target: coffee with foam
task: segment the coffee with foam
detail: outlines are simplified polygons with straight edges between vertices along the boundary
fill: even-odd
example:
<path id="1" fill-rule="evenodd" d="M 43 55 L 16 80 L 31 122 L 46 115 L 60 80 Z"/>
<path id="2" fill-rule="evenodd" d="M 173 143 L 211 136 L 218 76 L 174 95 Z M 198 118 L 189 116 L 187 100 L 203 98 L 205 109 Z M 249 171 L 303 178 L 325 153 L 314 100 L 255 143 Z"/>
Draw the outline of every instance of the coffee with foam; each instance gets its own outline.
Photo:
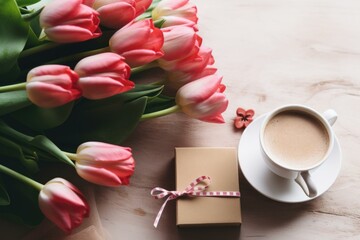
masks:
<path id="1" fill-rule="evenodd" d="M 293 169 L 306 169 L 311 167 L 322 161 L 330 146 L 329 135 L 323 123 L 315 117 L 310 114 L 304 112 L 292 110 L 289 110 L 278 113 L 270 119 L 265 127 L 264 136 L 264 141 L 265 147 L 268 153 L 273 160 L 280 165 L 286 168 Z"/>

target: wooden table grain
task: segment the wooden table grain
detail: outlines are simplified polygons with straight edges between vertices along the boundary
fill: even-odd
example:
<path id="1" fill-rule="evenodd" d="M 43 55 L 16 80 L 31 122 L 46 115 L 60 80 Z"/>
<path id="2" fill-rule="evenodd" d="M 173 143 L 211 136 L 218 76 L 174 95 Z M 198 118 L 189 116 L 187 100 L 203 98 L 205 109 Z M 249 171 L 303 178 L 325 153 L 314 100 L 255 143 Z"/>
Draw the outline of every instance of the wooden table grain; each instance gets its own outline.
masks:
<path id="1" fill-rule="evenodd" d="M 200 35 L 204 38 L 203 44 L 212 48 L 219 74 L 224 76 L 223 82 L 227 87 L 226 93 L 231 103 L 224 115 L 226 123 L 218 125 L 206 123 L 191 119 L 180 113 L 142 122 L 125 144 L 132 147 L 137 164 L 135 173 L 129 187 L 111 188 L 94 187 L 95 197 L 102 225 L 113 239 L 181 240 L 196 239 L 280 239 L 360 239 L 360 126 L 360 2 L 356 0 L 240 0 L 192 0 L 198 7 Z M 237 147 L 243 132 L 233 129 L 233 121 L 237 107 L 253 108 L 258 116 L 286 103 L 298 103 L 307 105 L 321 111 L 331 108 L 335 109 L 339 116 L 334 128 L 342 149 L 343 161 L 340 173 L 336 181 L 326 193 L 312 201 L 294 204 L 279 203 L 263 196 L 250 186 L 243 176 L 240 180 L 243 223 L 240 228 L 228 227 L 178 229 L 175 225 L 175 203 L 169 203 L 163 214 L 159 227 L 155 229 L 152 224 L 163 201 L 153 199 L 149 193 L 154 186 L 175 189 L 174 147 L 198 146 Z M 22 233 L 27 232 L 23 228 L 5 221 L 0 227 L 1 232 L 16 228 L 21 229 Z"/>

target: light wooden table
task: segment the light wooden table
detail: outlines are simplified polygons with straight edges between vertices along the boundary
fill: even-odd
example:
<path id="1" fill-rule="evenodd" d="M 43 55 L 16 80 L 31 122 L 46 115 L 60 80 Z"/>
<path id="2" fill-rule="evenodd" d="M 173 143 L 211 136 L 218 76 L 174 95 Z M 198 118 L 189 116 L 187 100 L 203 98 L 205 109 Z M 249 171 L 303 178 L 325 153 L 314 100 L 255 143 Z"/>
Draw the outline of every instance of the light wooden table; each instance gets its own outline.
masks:
<path id="1" fill-rule="evenodd" d="M 102 224 L 114 239 L 174 240 L 179 239 L 285 239 L 360 239 L 360 126 L 360 2 L 356 0 L 229 0 L 225 1 L 211 0 L 196 0 L 192 1 L 198 6 L 200 35 L 204 38 L 204 44 L 212 48 L 220 74 L 224 76 L 223 82 L 227 85 L 226 94 L 230 101 L 229 109 L 223 114 L 227 123 L 220 125 L 210 124 L 190 119 L 182 114 L 177 114 L 157 119 L 142 122 L 125 144 L 132 147 L 137 161 L 136 171 L 129 187 L 113 188 L 95 188 L 95 197 Z M 170 202 L 165 210 L 158 228 L 152 226 L 156 214 L 162 204 L 162 200 L 155 200 L 148 194 L 153 187 L 158 186 L 174 190 L 174 147 L 196 146 L 237 147 L 242 132 L 233 129 L 233 120 L 237 106 L 255 109 L 257 117 L 275 107 L 287 103 L 299 103 L 308 105 L 320 111 L 332 108 L 336 110 L 339 117 L 333 128 L 341 144 L 343 155 L 342 169 L 335 183 L 325 194 L 314 200 L 305 203 L 293 204 L 278 203 L 263 196 L 251 187 L 243 176 L 240 181 L 243 221 L 241 228 L 225 227 L 178 229 L 175 225 L 175 203 Z M 12 223 L 6 222 L 0 226 L 1 233 Z"/>

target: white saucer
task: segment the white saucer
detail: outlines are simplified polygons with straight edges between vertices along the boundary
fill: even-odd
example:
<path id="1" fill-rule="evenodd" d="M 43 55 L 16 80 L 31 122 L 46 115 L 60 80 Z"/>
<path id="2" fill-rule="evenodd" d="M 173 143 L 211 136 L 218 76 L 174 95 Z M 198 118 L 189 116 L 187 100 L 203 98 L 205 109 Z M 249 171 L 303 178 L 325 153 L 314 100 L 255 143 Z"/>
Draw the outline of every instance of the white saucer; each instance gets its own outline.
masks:
<path id="1" fill-rule="evenodd" d="M 243 174 L 250 184 L 258 191 L 269 198 L 280 202 L 295 203 L 309 201 L 323 194 L 335 181 L 340 171 L 342 158 L 341 149 L 338 140 L 335 135 L 334 147 L 328 159 L 318 168 L 310 172 L 313 180 L 317 187 L 318 195 L 312 198 L 309 198 L 295 181 L 286 179 L 278 176 L 271 172 L 266 165 L 262 157 L 259 140 L 259 129 L 266 115 L 262 115 L 256 119 L 245 129 L 239 142 L 238 151 L 239 164 Z"/>

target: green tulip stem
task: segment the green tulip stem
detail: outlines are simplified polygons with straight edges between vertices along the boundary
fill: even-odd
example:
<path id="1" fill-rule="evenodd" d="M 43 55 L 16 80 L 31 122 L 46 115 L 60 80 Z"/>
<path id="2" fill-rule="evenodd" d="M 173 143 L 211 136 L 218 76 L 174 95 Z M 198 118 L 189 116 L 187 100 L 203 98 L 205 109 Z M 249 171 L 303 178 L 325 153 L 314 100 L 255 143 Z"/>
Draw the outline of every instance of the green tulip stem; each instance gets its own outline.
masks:
<path id="1" fill-rule="evenodd" d="M 166 81 L 165 79 L 161 80 L 155 82 L 151 82 L 150 85 L 165 85 Z"/>
<path id="2" fill-rule="evenodd" d="M 78 160 L 77 159 L 77 154 L 73 153 L 69 153 L 69 152 L 62 151 L 68 158 L 74 161 Z"/>
<path id="3" fill-rule="evenodd" d="M 21 58 L 25 58 L 34 54 L 35 54 L 49 50 L 57 47 L 61 45 L 61 44 L 56 43 L 52 42 L 47 42 L 49 43 L 41 44 L 41 45 L 30 48 L 23 51 L 21 53 L 19 57 L 21 60 Z"/>
<path id="4" fill-rule="evenodd" d="M 142 66 L 136 67 L 131 69 L 131 74 L 136 74 L 152 68 L 159 67 L 158 63 L 155 61 L 152 62 Z"/>
<path id="5" fill-rule="evenodd" d="M 8 126 L 4 121 L 0 120 L 0 132 L 1 136 L 3 136 L 7 138 L 12 139 L 19 142 L 26 144 L 32 140 L 33 138 L 18 131 Z"/>
<path id="6" fill-rule="evenodd" d="M 79 61 L 84 58 L 90 56 L 106 52 L 110 52 L 110 48 L 108 47 L 98 49 L 89 51 L 79 53 L 64 57 L 58 58 L 54 60 L 48 62 L 45 64 L 63 64 L 69 62 L 75 61 Z"/>
<path id="7" fill-rule="evenodd" d="M 1 172 L 10 176 L 16 179 L 32 186 L 40 191 L 43 187 L 43 185 L 21 174 L 15 171 L 0 164 L 0 170 Z"/>
<path id="8" fill-rule="evenodd" d="M 140 119 L 141 120 L 145 120 L 159 117 L 171 114 L 177 112 L 181 110 L 179 106 L 177 105 L 175 105 L 175 106 L 155 112 L 145 114 L 144 113 Z"/>
<path id="9" fill-rule="evenodd" d="M 22 90 L 26 89 L 26 82 L 21 82 L 23 83 L 19 83 L 5 86 L 1 86 L 0 89 L 0 93 L 4 92 L 8 92 L 13 91 Z"/>

